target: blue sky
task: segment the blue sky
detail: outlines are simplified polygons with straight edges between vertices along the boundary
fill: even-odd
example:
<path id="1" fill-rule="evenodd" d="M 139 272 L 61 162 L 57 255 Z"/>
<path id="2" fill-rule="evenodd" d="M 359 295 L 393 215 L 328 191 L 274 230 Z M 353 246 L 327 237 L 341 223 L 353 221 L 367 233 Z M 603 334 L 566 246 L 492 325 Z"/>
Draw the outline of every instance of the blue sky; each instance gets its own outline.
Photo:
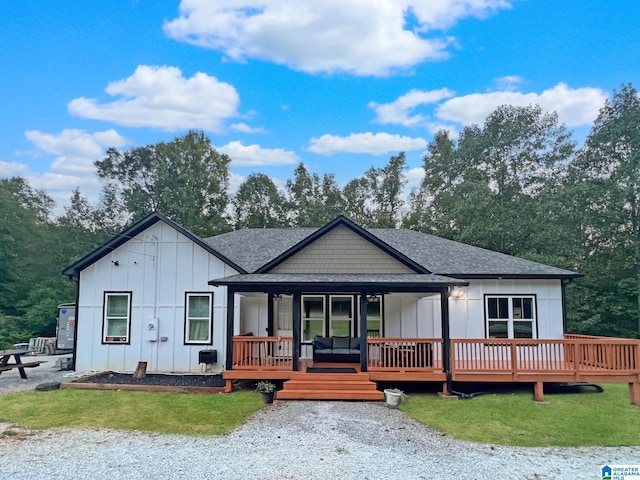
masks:
<path id="1" fill-rule="evenodd" d="M 640 88 L 640 3 L 636 0 L 308 0 L 196 0 L 32 1 L 6 0 L 0 3 L 0 177 L 25 176 L 34 187 L 46 190 L 63 207 L 75 186 L 93 201 L 101 188 L 92 164 L 112 146 L 122 150 L 173 138 L 191 129 L 204 129 L 217 149 L 231 156 L 232 185 L 236 186 L 252 172 L 268 173 L 281 187 L 301 160 L 313 173 L 334 173 L 340 185 L 374 166 L 385 166 L 390 156 L 405 150 L 411 186 L 419 183 L 424 149 L 439 128 L 457 132 L 465 125 L 481 122 L 497 105 L 539 103 L 545 110 L 554 110 L 581 141 L 608 96 L 624 82 Z"/>

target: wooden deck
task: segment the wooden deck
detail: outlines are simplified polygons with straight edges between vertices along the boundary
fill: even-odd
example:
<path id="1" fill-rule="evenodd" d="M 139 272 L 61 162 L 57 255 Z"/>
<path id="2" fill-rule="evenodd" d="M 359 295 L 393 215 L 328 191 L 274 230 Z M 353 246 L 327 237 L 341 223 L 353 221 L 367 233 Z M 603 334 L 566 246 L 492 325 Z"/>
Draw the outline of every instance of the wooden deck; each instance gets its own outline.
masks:
<path id="1" fill-rule="evenodd" d="M 534 399 L 542 401 L 543 383 L 620 382 L 629 383 L 631 404 L 640 405 L 640 340 L 567 335 L 561 340 L 534 339 L 452 339 L 450 353 L 451 379 L 455 382 L 521 382 L 534 384 Z M 222 372 L 230 391 L 232 379 L 258 380 L 285 380 L 285 388 L 279 392 L 279 399 L 294 398 L 293 390 L 298 389 L 297 398 L 330 398 L 338 390 L 348 391 L 343 399 L 369 399 L 370 386 L 360 389 L 349 388 L 355 377 L 321 377 L 329 374 L 306 374 L 306 367 L 314 366 L 311 360 L 299 359 L 299 371 L 293 372 L 292 351 L 292 337 L 233 337 L 233 369 Z M 438 338 L 411 339 L 403 338 L 369 338 L 367 345 L 367 372 L 359 372 L 359 365 L 352 365 L 359 373 L 358 381 L 377 382 L 441 382 L 446 395 L 446 374 L 443 368 L 443 340 Z"/>

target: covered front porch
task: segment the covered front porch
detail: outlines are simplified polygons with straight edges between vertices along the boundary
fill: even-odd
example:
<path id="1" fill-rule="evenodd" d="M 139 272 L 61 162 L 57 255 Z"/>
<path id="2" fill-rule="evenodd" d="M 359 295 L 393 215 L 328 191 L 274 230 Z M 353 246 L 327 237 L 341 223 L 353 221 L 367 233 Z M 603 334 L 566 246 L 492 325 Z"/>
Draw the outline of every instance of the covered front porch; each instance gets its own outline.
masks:
<path id="1" fill-rule="evenodd" d="M 264 380 L 285 381 L 280 398 L 318 398 L 371 399 L 370 395 L 348 385 L 356 379 L 348 375 L 356 374 L 360 382 L 436 382 L 442 385 L 441 394 L 448 396 L 455 395 L 453 382 L 519 382 L 533 384 L 535 401 L 543 401 L 543 383 L 624 382 L 629 384 L 631 404 L 640 405 L 640 340 L 566 335 L 559 339 L 526 338 L 450 338 L 450 296 L 453 289 L 469 283 L 460 280 L 434 275 L 414 274 L 392 275 L 367 275 L 245 274 L 225 278 L 209 283 L 227 286 L 226 350 L 223 376 L 230 392 L 234 380 Z M 382 324 L 374 331 L 368 321 L 369 303 L 395 296 L 414 295 L 419 298 L 429 297 L 436 303 L 440 318 L 431 318 L 428 322 L 435 323 L 438 319 L 440 336 L 424 337 L 417 335 L 389 335 Z M 346 365 L 319 365 L 310 353 L 314 333 L 356 337 L 359 349 L 359 362 Z M 352 320 L 348 329 L 334 333 L 328 312 L 316 331 L 310 327 L 309 314 L 302 300 L 307 296 L 324 296 L 328 301 L 337 296 L 353 298 Z M 239 303 L 243 295 L 260 296 L 267 311 L 266 336 L 254 331 L 243 331 Z M 290 298 L 290 335 L 278 328 L 274 300 L 284 295 Z M 308 367 L 350 368 L 352 372 L 330 377 L 308 373 Z M 286 392 L 292 384 L 309 386 L 308 391 Z M 417 312 L 416 323 L 425 322 Z M 363 389 L 368 391 L 372 386 L 363 384 Z M 329 387 L 333 396 L 327 396 Z"/>
<path id="2" fill-rule="evenodd" d="M 530 383 L 534 385 L 534 399 L 543 402 L 543 383 L 606 383 L 621 382 L 629 384 L 631 404 L 640 405 L 640 340 L 572 335 L 566 335 L 563 339 L 554 340 L 536 339 L 450 339 L 449 356 L 445 356 L 445 341 L 441 338 L 366 338 L 366 368 L 362 369 L 360 364 L 333 364 L 329 367 L 351 367 L 372 382 L 441 382 L 443 395 L 452 395 L 451 382 L 493 383 L 498 382 Z M 224 370 L 223 375 L 230 390 L 232 380 L 291 380 L 312 382 L 323 379 L 319 374 L 305 374 L 308 367 L 325 367 L 329 365 L 315 363 L 310 359 L 300 359 L 294 370 L 293 337 L 270 337 L 236 336 L 232 338 L 233 350 L 231 369 Z M 312 389 L 294 398 L 318 398 Z M 334 384 L 349 378 L 344 375 L 331 379 Z M 341 396 L 347 399 L 359 399 L 356 393 Z M 450 381 L 447 375 L 447 365 L 450 369 Z"/>

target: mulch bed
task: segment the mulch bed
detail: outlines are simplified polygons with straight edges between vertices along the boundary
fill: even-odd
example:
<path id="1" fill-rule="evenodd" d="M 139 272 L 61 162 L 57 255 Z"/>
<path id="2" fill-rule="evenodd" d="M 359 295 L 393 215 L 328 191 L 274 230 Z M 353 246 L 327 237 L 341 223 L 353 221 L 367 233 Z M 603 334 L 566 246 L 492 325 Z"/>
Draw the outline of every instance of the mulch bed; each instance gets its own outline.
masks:
<path id="1" fill-rule="evenodd" d="M 216 375 L 178 374 L 173 375 L 167 374 L 146 374 L 146 376 L 140 379 L 135 379 L 132 374 L 128 374 L 113 372 L 104 372 L 84 379 L 84 382 L 89 383 L 116 384 L 141 385 L 183 386 L 198 387 L 224 387 L 225 383 L 220 374 Z"/>
<path id="2" fill-rule="evenodd" d="M 226 385 L 220 374 L 201 375 L 197 374 L 148 374 L 144 377 L 139 379 L 133 378 L 133 374 L 128 374 L 108 371 L 87 377 L 84 377 L 69 383 L 63 384 L 63 388 L 73 388 L 121 390 L 176 391 L 188 391 L 198 393 L 210 393 L 222 391 Z"/>

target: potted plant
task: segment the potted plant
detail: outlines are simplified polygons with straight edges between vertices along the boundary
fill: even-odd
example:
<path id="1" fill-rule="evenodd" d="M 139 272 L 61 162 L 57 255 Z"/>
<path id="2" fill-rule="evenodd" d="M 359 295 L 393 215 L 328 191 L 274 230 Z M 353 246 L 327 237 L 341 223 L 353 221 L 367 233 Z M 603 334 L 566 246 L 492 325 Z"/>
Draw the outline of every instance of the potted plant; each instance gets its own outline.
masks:
<path id="1" fill-rule="evenodd" d="M 256 391 L 258 391 L 261 395 L 265 404 L 269 404 L 273 403 L 274 398 L 276 389 L 276 385 L 269 381 L 259 381 L 257 384 Z"/>
<path id="2" fill-rule="evenodd" d="M 400 403 L 404 403 L 407 401 L 408 397 L 403 391 L 396 388 L 391 389 L 384 389 L 385 398 L 387 405 L 392 408 L 397 408 Z"/>

